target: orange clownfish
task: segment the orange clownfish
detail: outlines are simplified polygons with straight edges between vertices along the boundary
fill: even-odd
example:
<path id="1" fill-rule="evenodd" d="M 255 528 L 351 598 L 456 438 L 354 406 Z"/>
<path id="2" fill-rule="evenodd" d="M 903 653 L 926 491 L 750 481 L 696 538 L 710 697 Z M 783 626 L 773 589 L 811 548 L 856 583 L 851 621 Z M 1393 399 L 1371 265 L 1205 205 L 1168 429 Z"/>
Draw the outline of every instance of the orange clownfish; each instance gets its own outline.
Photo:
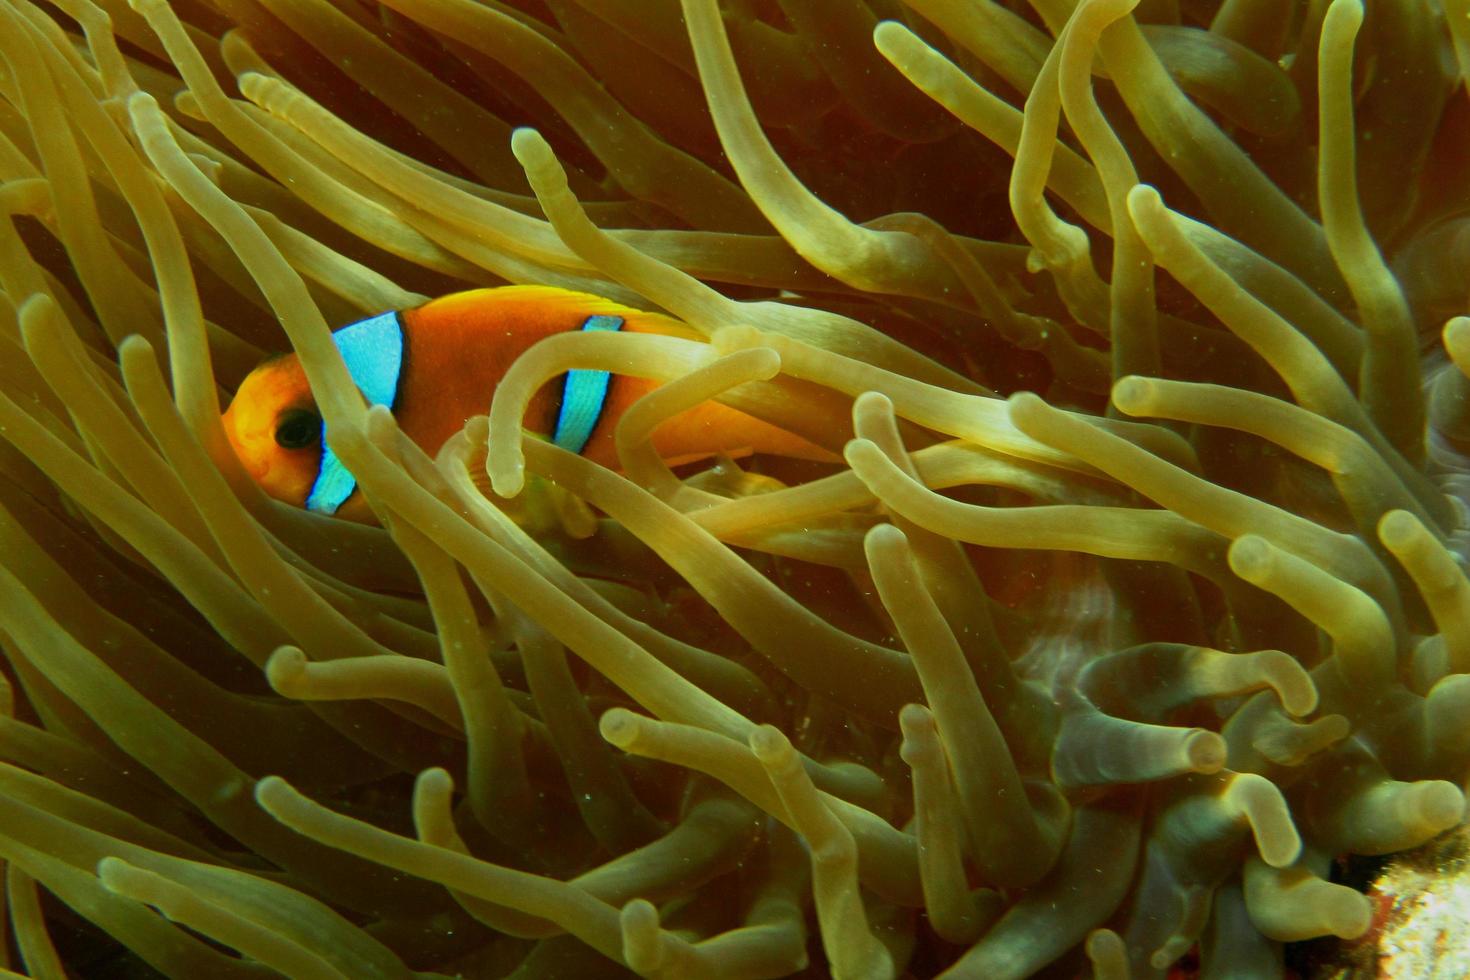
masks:
<path id="1" fill-rule="evenodd" d="M 355 383 L 369 403 L 388 406 L 402 431 L 432 456 L 472 416 L 486 412 L 493 391 L 515 359 L 540 339 L 561 331 L 598 330 L 656 333 L 698 340 L 698 335 L 676 320 L 624 307 L 591 295 L 538 286 L 511 286 L 454 293 L 412 309 L 383 313 L 335 330 L 333 337 Z M 222 420 L 236 454 L 254 481 L 271 497 L 320 513 L 361 521 L 375 520 L 350 474 L 325 441 L 323 422 L 297 356 L 290 354 L 267 359 L 243 381 Z M 614 468 L 618 466 L 613 435 L 618 419 L 629 406 L 658 385 L 658 381 L 594 370 L 571 370 L 559 383 L 544 385 L 529 404 L 525 424 L 562 447 Z M 829 461 L 835 457 L 801 437 L 722 404 L 707 402 L 662 426 L 653 435 L 654 446 L 667 461 L 687 461 L 722 453 L 755 452 Z"/>

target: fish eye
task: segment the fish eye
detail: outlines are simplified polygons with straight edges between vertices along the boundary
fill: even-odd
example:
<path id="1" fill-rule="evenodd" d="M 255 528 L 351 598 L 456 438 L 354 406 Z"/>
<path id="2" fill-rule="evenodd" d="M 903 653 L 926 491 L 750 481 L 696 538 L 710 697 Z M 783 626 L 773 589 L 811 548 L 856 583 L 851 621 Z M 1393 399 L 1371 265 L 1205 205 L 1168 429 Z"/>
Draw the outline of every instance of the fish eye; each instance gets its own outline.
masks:
<path id="1" fill-rule="evenodd" d="M 316 412 L 308 409 L 297 409 L 285 413 L 279 421 L 274 434 L 275 441 L 281 447 L 288 450 L 302 449 L 316 444 L 320 439 L 322 428 L 322 419 Z"/>

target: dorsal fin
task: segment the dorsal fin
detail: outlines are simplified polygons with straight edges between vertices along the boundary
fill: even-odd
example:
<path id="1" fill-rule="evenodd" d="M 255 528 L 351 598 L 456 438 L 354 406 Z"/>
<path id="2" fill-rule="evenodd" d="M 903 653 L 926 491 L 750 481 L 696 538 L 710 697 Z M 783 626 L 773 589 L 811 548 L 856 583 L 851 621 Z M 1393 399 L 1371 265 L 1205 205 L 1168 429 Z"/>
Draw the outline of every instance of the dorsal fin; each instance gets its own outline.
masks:
<path id="1" fill-rule="evenodd" d="M 472 290 L 451 294 L 431 300 L 417 309 L 426 313 L 436 313 L 460 303 L 510 301 L 534 303 L 565 312 L 569 318 L 580 322 L 589 316 L 617 316 L 636 330 L 646 330 L 689 339 L 704 339 L 702 334 L 683 322 L 662 314 L 640 310 L 588 293 L 541 285 L 510 285 Z"/>

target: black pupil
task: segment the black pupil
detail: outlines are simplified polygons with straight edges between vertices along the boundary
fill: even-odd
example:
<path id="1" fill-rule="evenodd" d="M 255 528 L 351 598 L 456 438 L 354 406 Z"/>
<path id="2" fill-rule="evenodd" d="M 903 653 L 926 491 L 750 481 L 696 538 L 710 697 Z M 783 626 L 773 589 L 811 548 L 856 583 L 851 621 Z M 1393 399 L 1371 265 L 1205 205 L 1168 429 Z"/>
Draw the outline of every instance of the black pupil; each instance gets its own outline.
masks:
<path id="1" fill-rule="evenodd" d="M 301 449 L 315 444 L 320 436 L 322 420 L 315 412 L 307 410 L 295 410 L 284 416 L 275 432 L 275 442 L 284 449 Z"/>

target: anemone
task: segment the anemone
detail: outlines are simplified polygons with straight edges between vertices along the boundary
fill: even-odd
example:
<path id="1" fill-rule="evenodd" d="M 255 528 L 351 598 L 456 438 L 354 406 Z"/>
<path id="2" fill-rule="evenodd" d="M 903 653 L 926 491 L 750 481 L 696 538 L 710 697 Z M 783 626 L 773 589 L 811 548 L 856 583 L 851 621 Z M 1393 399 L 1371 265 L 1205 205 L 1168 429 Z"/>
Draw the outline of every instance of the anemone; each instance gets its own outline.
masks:
<path id="1" fill-rule="evenodd" d="M 1368 931 L 1371 902 L 1336 875 L 1345 861 L 1414 848 L 1463 822 L 1470 761 L 1470 584 L 1465 575 L 1470 330 L 1465 283 L 1470 38 L 1466 3 L 1341 0 L 483 0 L 3 0 L 0 18 L 0 852 L 5 874 L 2 972 L 47 978 L 153 969 L 168 977 L 891 977 L 1164 976 L 1188 957 L 1202 977 L 1284 976 L 1287 943 Z M 518 360 L 475 417 L 431 459 L 355 389 L 328 328 L 460 289 L 511 282 L 577 288 L 685 321 L 700 339 L 585 333 L 550 338 Z M 296 350 L 343 459 L 382 523 L 348 524 L 269 500 L 240 468 L 220 425 L 220 403 L 264 355 Z M 523 432 L 526 403 L 551 378 L 589 367 L 664 381 L 620 421 L 616 473 Z M 833 463 L 723 458 L 670 469 L 650 440 L 664 420 L 713 398 L 798 433 L 832 451 Z"/>

